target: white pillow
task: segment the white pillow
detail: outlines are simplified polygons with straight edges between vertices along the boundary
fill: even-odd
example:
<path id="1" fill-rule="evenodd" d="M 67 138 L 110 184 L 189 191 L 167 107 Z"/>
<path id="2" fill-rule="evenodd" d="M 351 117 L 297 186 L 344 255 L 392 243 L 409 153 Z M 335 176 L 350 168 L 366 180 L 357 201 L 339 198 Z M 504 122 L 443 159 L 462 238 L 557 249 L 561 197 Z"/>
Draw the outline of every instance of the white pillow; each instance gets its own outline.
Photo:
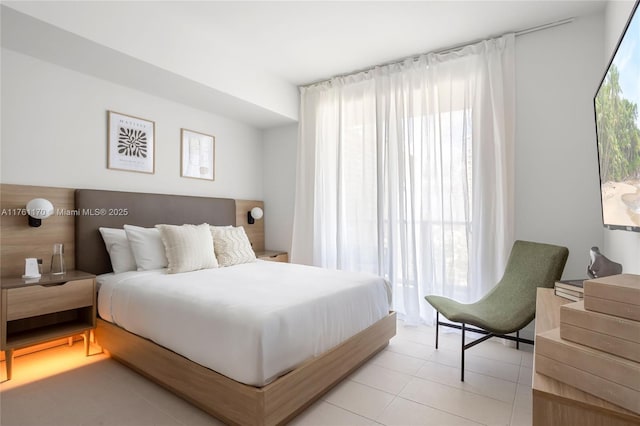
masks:
<path id="1" fill-rule="evenodd" d="M 178 273 L 203 269 L 218 268 L 218 263 L 215 256 L 213 238 L 208 224 L 203 224 L 199 225 L 184 225 L 180 226 L 172 225 L 155 225 L 160 232 L 160 236 L 165 248 L 166 254 L 168 261 L 168 273 Z"/>
<path id="2" fill-rule="evenodd" d="M 243 227 L 239 227 L 212 227 L 211 232 L 213 236 L 215 253 L 217 259 L 220 266 L 230 266 L 238 264 L 256 262 L 256 257 Z"/>
<path id="3" fill-rule="evenodd" d="M 148 270 L 161 269 L 167 267 L 168 263 L 163 243 L 161 239 L 159 230 L 155 228 L 146 228 L 129 225 L 123 225 L 135 259 L 138 270 Z"/>
<path id="4" fill-rule="evenodd" d="M 111 261 L 112 268 L 114 273 L 118 273 L 136 270 L 137 267 L 136 262 L 124 229 L 117 229 L 100 227 L 99 230 L 103 239 Z"/>

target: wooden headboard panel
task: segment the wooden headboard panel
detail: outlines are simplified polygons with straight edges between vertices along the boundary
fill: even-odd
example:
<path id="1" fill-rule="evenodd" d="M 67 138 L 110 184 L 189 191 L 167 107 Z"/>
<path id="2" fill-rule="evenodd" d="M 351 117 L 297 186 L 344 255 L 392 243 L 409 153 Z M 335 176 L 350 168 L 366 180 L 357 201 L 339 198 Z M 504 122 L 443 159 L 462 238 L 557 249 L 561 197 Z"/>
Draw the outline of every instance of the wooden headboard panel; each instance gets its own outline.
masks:
<path id="1" fill-rule="evenodd" d="M 49 272 L 53 243 L 64 243 L 65 264 L 68 269 L 74 269 L 74 216 L 64 214 L 74 209 L 73 189 L 65 188 L 4 184 L 0 184 L 0 207 L 2 211 L 0 218 L 0 268 L 2 277 L 12 277 L 21 276 L 24 272 L 24 259 L 30 257 L 41 258 L 43 262 L 43 270 L 45 274 Z M 52 202 L 56 211 L 54 215 L 42 221 L 42 225 L 37 228 L 28 226 L 28 219 L 24 210 L 28 201 L 34 198 L 45 198 Z"/>
<path id="2" fill-rule="evenodd" d="M 181 225 L 187 223 L 197 224 L 206 223 L 213 225 L 235 225 L 236 217 L 236 201 L 231 199 L 140 193 L 94 190 L 75 190 L 75 205 L 80 214 L 76 217 L 75 228 L 76 254 L 76 268 L 91 273 L 100 274 L 112 271 L 109 257 L 98 229 L 102 227 L 121 228 L 126 224 L 148 227 L 163 223 Z"/>
<path id="3" fill-rule="evenodd" d="M 248 218 L 247 213 L 254 207 L 261 207 L 264 211 L 264 204 L 262 201 L 252 200 L 236 200 L 236 215 L 235 226 L 243 226 L 255 252 L 265 251 L 265 246 L 264 219 L 256 220 L 254 224 L 248 224 Z M 265 211 L 265 216 L 268 214 Z"/>

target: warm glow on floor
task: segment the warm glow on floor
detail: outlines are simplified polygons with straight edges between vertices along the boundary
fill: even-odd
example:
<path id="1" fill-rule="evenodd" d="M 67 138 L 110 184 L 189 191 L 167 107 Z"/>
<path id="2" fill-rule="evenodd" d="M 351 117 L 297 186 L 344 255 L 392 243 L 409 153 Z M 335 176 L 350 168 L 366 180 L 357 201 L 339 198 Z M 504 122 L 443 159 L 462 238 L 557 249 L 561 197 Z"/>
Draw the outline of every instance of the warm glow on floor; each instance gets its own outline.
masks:
<path id="1" fill-rule="evenodd" d="M 89 357 L 85 357 L 83 342 L 78 340 L 72 347 L 65 345 L 52 348 L 26 355 L 15 357 L 13 361 L 13 376 L 11 380 L 6 380 L 6 368 L 5 361 L 0 362 L 0 391 L 4 391 L 12 389 L 48 378 L 98 362 L 108 359 L 107 355 L 100 352 L 100 348 L 92 343 Z"/>

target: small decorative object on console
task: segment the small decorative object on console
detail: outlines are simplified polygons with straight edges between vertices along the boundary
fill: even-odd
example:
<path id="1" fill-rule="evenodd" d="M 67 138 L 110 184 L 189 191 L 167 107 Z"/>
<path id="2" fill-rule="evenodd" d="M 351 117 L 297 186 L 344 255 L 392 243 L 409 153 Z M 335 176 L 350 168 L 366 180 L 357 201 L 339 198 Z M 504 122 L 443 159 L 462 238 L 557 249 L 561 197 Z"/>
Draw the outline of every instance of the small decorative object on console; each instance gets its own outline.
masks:
<path id="1" fill-rule="evenodd" d="M 608 276 L 621 274 L 623 269 L 621 264 L 612 261 L 600 253 L 599 248 L 597 247 L 592 247 L 590 253 L 590 263 L 587 267 L 587 273 L 590 278 L 598 278 Z"/>

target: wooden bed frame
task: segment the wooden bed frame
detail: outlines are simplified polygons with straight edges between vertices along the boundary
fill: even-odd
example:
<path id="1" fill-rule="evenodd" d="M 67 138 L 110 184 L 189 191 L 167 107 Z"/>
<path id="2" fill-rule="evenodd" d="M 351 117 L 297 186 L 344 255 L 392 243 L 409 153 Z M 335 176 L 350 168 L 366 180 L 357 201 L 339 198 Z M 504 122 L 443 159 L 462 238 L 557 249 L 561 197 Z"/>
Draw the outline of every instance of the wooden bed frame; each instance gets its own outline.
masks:
<path id="1" fill-rule="evenodd" d="M 242 384 L 190 360 L 149 340 L 131 333 L 109 322 L 99 319 L 94 333 L 98 344 L 114 358 L 216 417 L 230 424 L 249 425 L 274 425 L 286 423 L 310 405 L 353 371 L 385 347 L 396 332 L 396 315 L 391 311 L 387 316 L 339 345 L 312 359 L 272 382 L 260 388 Z M 214 225 L 236 225 L 235 200 L 89 190 L 76 190 L 75 209 L 129 209 L 130 214 L 125 217 L 99 216 L 77 216 L 76 221 L 76 268 L 98 274 L 111 271 L 109 260 L 98 230 L 99 226 L 120 227 L 125 224 L 152 226 L 157 223 L 208 223 Z"/>
<path id="2" fill-rule="evenodd" d="M 349 374 L 385 347 L 396 332 L 396 316 L 393 311 L 388 316 L 339 345 L 261 388 L 254 387 L 240 383 L 185 358 L 148 340 L 128 332 L 100 318 L 95 333 L 97 343 L 114 358 L 216 417 L 230 424 L 247 425 L 276 425 L 285 423 L 301 412 Z"/>

